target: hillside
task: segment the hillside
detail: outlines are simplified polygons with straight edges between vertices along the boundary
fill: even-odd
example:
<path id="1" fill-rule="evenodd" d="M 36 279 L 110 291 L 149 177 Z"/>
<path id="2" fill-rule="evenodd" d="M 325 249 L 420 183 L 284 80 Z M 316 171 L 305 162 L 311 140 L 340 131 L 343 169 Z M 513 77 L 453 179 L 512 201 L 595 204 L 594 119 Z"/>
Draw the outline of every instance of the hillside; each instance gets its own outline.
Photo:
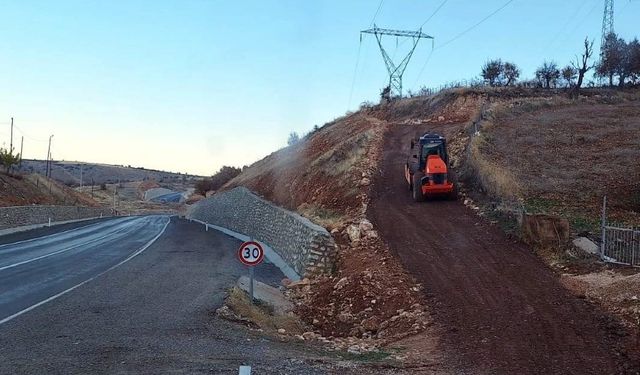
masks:
<path id="1" fill-rule="evenodd" d="M 82 167 L 82 177 L 84 186 L 92 183 L 98 185 L 104 183 L 112 183 L 134 181 L 153 180 L 163 183 L 189 181 L 195 180 L 199 176 L 148 169 L 139 167 L 123 166 L 93 163 L 62 161 L 52 161 L 51 174 L 52 178 L 65 184 L 72 186 L 80 185 L 81 169 Z M 26 173 L 38 173 L 42 175 L 46 175 L 46 161 L 39 160 L 25 159 L 19 171 Z"/>
<path id="2" fill-rule="evenodd" d="M 64 185 L 36 174 L 16 176 L 12 177 L 5 174 L 0 173 L 0 206 L 15 206 L 35 204 L 48 205 L 73 205 L 93 207 L 101 206 L 98 202 L 94 200 L 88 195 L 74 190 Z"/>
<path id="3" fill-rule="evenodd" d="M 576 102 L 560 97 L 550 97 L 524 101 L 516 99 L 497 104 L 493 107 L 490 118 L 483 124 L 480 136 L 474 140 L 472 151 L 487 191 L 499 198 L 515 197 L 522 201 L 526 211 L 556 214 L 568 218 L 575 232 L 588 230 L 597 231 L 603 196 L 608 195 L 609 201 L 610 220 L 636 226 L 640 225 L 640 123 L 640 93 L 614 93 L 610 96 L 605 94 L 582 98 Z"/>
<path id="4" fill-rule="evenodd" d="M 602 326 L 602 322 L 616 320 L 572 297 L 559 283 L 555 274 L 534 255 L 533 249 L 501 231 L 494 216 L 519 210 L 559 215 L 570 220 L 573 235 L 589 229 L 589 222 L 598 219 L 600 198 L 605 191 L 617 201 L 611 205 L 612 218 L 632 224 L 637 221 L 640 176 L 638 172 L 638 117 L 640 93 L 588 89 L 578 100 L 570 101 L 561 89 L 453 89 L 434 96 L 405 99 L 391 104 L 368 107 L 334 121 L 303 138 L 300 143 L 278 151 L 253 164 L 224 187 L 244 185 L 273 202 L 293 210 L 328 228 L 339 245 L 336 273 L 312 280 L 297 293 L 299 315 L 326 337 L 354 336 L 389 342 L 420 331 L 427 332 L 418 339 L 401 342 L 417 352 L 427 350 L 437 356 L 438 350 L 451 350 L 460 361 L 512 370 L 527 365 L 531 347 L 542 355 L 554 347 L 558 363 L 573 364 L 576 369 L 585 364 L 613 369 L 616 361 L 599 361 L 611 348 L 626 353 L 627 341 L 604 338 L 618 325 Z M 428 131 L 447 136 L 452 164 L 463 191 L 460 202 L 428 202 L 420 206 L 410 201 L 401 173 L 410 138 Z M 511 320 L 526 321 L 529 315 L 521 306 L 533 303 L 560 335 L 552 338 L 540 334 L 538 325 L 522 326 Z M 573 344 L 583 331 L 593 331 L 593 340 L 581 341 L 580 356 L 567 357 L 562 349 Z M 505 362 L 488 364 L 486 356 L 495 356 L 506 344 L 513 348 Z M 505 322 L 489 339 L 480 327 L 491 326 L 497 321 Z M 553 364 L 536 360 L 537 368 L 559 369 Z M 434 336 L 445 342 L 436 349 L 432 345 Z M 566 321 L 578 317 L 579 323 L 567 325 Z M 538 338 L 532 341 L 523 340 L 522 334 Z"/>

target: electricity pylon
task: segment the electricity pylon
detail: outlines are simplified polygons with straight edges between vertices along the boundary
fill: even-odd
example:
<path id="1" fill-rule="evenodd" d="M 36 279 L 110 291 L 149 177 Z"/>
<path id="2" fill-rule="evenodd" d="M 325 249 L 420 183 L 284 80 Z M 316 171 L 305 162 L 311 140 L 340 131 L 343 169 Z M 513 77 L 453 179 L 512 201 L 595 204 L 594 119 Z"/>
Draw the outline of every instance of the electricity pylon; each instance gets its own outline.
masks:
<path id="1" fill-rule="evenodd" d="M 375 35 L 377 41 L 383 58 L 389 74 L 389 88 L 395 92 L 398 96 L 402 97 L 402 76 L 415 50 L 420 39 L 434 39 L 433 37 L 423 33 L 421 29 L 417 31 L 409 31 L 385 29 L 379 28 L 374 25 L 374 28 L 361 31 L 361 40 L 363 33 Z M 386 36 L 384 35 L 391 36 L 411 38 L 413 44 L 412 45 L 407 55 L 396 65 L 386 51 L 382 43 L 382 36 Z"/>
<path id="2" fill-rule="evenodd" d="M 610 34 L 614 33 L 614 0 L 605 0 L 604 12 L 602 25 L 601 54 L 605 45 L 606 39 Z"/>

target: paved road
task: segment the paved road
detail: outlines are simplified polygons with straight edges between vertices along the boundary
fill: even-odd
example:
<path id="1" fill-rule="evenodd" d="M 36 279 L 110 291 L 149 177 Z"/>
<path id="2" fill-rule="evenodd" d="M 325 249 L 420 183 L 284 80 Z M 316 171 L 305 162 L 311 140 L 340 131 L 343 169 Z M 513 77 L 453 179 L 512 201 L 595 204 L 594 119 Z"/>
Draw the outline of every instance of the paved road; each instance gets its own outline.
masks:
<path id="1" fill-rule="evenodd" d="M 80 285 L 135 255 L 161 233 L 169 222 L 169 218 L 164 216 L 134 217 L 118 218 L 46 236 L 0 245 L 0 324 L 16 317 L 43 302 Z"/>
<path id="2" fill-rule="evenodd" d="M 163 373 L 214 374 L 237 374 L 239 365 L 253 365 L 254 374 L 309 374 L 388 373 L 379 369 L 369 371 L 336 364 L 336 359 L 309 345 L 281 341 L 216 317 L 215 310 L 222 304 L 225 293 L 246 270 L 237 260 L 235 252 L 240 242 L 217 231 L 205 231 L 201 225 L 172 217 L 163 235 L 139 255 L 70 292 L 0 325 L 0 374 L 159 374 Z M 60 235 L 65 237 L 64 245 L 57 245 L 58 252 L 89 237 L 95 246 L 93 250 L 72 249 L 0 271 L 3 307 L 2 317 L 17 311 L 30 303 L 103 271 L 127 258 L 157 234 L 167 221 L 167 217 L 147 217 L 132 219 L 120 219 L 89 226 L 57 235 L 0 248 L 3 254 L 19 247 L 26 249 L 30 255 L 2 255 L 3 267 L 52 253 L 42 248 L 42 243 L 57 244 Z M 267 262 L 256 268 L 256 278 L 273 286 L 284 277 L 278 268 Z M 112 233 L 121 240 L 105 243 L 104 233 Z M 131 237 L 126 233 L 140 235 L 131 247 L 124 246 Z M 25 282 L 15 271 L 25 269 Z M 19 301 L 21 306 L 13 306 L 7 301 Z M 27 291 L 35 287 L 39 292 L 32 295 Z M 49 267 L 32 268 L 42 262 Z M 38 283 L 36 275 L 44 275 Z M 12 277 L 4 276 L 11 271 Z"/>

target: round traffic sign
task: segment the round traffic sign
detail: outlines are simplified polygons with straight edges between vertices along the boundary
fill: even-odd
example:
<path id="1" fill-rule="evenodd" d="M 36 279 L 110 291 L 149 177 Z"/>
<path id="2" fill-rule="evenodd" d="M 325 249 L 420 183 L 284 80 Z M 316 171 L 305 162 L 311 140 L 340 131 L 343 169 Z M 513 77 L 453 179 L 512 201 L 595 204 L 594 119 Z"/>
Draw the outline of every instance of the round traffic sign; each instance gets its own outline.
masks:
<path id="1" fill-rule="evenodd" d="M 264 255 L 264 251 L 261 245 L 254 241 L 249 241 L 243 243 L 239 249 L 238 254 L 239 260 L 244 264 L 248 266 L 254 266 L 262 262 Z"/>

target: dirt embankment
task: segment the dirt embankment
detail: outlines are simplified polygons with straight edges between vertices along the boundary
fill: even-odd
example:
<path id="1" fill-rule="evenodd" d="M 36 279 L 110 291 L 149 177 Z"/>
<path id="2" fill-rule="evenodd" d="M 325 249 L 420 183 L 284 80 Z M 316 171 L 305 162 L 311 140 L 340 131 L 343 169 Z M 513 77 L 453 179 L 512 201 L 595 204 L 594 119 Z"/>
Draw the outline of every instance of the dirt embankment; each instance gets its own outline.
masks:
<path id="1" fill-rule="evenodd" d="M 0 206 L 15 206 L 35 204 L 50 205 L 72 205 L 94 207 L 100 206 L 100 204 L 87 195 L 76 191 L 55 181 L 36 174 L 11 176 L 0 173 Z"/>
<path id="2" fill-rule="evenodd" d="M 541 373 L 556 374 L 615 373 L 637 364 L 628 360 L 624 342 L 618 335 L 625 332 L 606 319 L 607 315 L 598 312 L 584 301 L 577 299 L 564 289 L 556 277 L 528 247 L 507 237 L 496 227 L 488 224 L 460 202 L 435 201 L 419 204 L 412 201 L 400 173 L 409 149 L 408 140 L 417 133 L 432 131 L 454 136 L 469 126 L 470 117 L 466 122 L 437 124 L 414 121 L 412 125 L 400 123 L 391 126 L 385 138 L 383 160 L 380 172 L 374 179 L 374 195 L 369 213 L 381 236 L 406 267 L 422 284 L 434 314 L 435 326 L 427 333 L 438 335 L 445 363 L 440 365 L 459 371 L 495 373 Z M 441 108 L 433 108 L 436 116 Z"/>
<path id="3" fill-rule="evenodd" d="M 329 229 L 340 247 L 335 275 L 302 282 L 296 288 L 298 312 L 308 324 L 327 337 L 355 336 L 389 342 L 428 328 L 422 334 L 400 342 L 419 358 L 419 362 L 431 369 L 495 373 L 609 373 L 632 371 L 637 365 L 628 334 L 617 321 L 585 301 L 572 296 L 560 283 L 557 277 L 527 246 L 508 236 L 459 202 L 429 202 L 419 205 L 412 202 L 402 179 L 402 169 L 411 138 L 427 131 L 439 132 L 448 138 L 452 163 L 459 174 L 469 169 L 475 140 L 483 139 L 473 134 L 477 124 L 481 137 L 491 132 L 490 118 L 496 107 L 509 108 L 516 103 L 544 102 L 560 96 L 547 90 L 463 90 L 450 91 L 433 97 L 408 99 L 388 105 L 369 108 L 326 125 L 295 146 L 279 151 L 256 163 L 226 186 L 244 185 L 276 203 L 299 212 Z M 514 159 L 498 168 L 506 157 L 499 157 L 476 144 L 490 167 L 507 172 L 506 177 L 523 178 L 514 172 L 519 162 Z M 468 192 L 479 186 L 469 172 L 463 182 Z M 501 147 L 515 156 L 518 148 L 501 138 Z M 513 142 L 521 141 L 520 133 L 511 134 Z M 607 100 L 594 94 L 585 100 Z M 550 153 L 554 149 L 544 144 L 541 148 Z M 529 175 L 527 182 L 536 183 Z M 533 190 L 521 189 L 516 194 Z"/>
<path id="4" fill-rule="evenodd" d="M 243 173 L 228 183 L 225 188 L 243 185 L 275 203 L 298 212 L 325 227 L 331 232 L 339 247 L 334 274 L 320 277 L 298 284 L 292 291 L 298 306 L 296 311 L 308 325 L 327 338 L 352 337 L 387 341 L 420 331 L 429 321 L 419 286 L 403 269 L 381 241 L 364 216 L 369 200 L 370 181 L 378 163 L 380 147 L 387 122 L 378 118 L 379 113 L 373 109 L 367 109 L 329 123 L 305 137 L 296 145 L 280 150 L 247 168 Z"/>
<path id="5" fill-rule="evenodd" d="M 640 226 L 640 125 L 640 92 L 605 92 L 573 101 L 561 96 L 508 99 L 493 103 L 483 124 L 479 135 L 473 139 L 471 147 L 479 174 L 484 177 L 483 188 L 495 198 L 513 197 L 519 199 L 527 212 L 559 215 L 568 219 L 574 233 L 597 230 L 603 196 L 608 195 L 609 221 Z"/>

